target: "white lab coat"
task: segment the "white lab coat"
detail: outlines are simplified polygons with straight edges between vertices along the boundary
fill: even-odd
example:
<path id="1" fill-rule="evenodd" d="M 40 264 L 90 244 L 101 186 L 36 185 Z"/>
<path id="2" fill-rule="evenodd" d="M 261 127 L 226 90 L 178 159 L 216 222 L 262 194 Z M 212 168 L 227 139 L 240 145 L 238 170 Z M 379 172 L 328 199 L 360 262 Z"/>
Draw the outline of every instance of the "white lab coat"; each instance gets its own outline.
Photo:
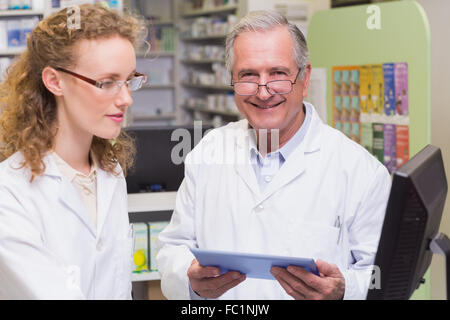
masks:
<path id="1" fill-rule="evenodd" d="M 43 159 L 46 165 L 45 173 L 30 184 L 30 170 L 24 168 L 16 170 L 24 158 L 19 152 L 0 163 L 0 299 L 131 299 L 131 272 L 132 240 L 127 209 L 126 183 L 122 173 L 117 177 L 100 169 L 97 173 L 97 205 L 98 223 L 95 229 L 74 187 L 59 171 L 53 158 L 49 155 Z"/>
<path id="2" fill-rule="evenodd" d="M 158 268 L 162 278 L 162 291 L 168 299 L 190 299 L 190 294 L 187 271 L 194 257 L 187 247 L 198 247 L 204 249 L 318 258 L 337 265 L 345 277 L 345 299 L 365 299 L 384 217 L 391 181 L 387 169 L 362 147 L 339 132 L 323 123 L 312 105 L 304 103 L 313 112 L 309 129 L 302 143 L 290 156 L 262 193 L 259 189 L 246 142 L 248 138 L 248 123 L 245 119 L 211 131 L 186 158 L 185 178 L 177 194 L 176 205 L 170 225 L 159 235 L 160 250 L 157 257 Z M 276 280 L 263 280 L 247 278 L 244 282 L 222 295 L 220 299 L 291 299 Z M 222 153 L 227 158 L 227 164 L 216 164 Z"/>

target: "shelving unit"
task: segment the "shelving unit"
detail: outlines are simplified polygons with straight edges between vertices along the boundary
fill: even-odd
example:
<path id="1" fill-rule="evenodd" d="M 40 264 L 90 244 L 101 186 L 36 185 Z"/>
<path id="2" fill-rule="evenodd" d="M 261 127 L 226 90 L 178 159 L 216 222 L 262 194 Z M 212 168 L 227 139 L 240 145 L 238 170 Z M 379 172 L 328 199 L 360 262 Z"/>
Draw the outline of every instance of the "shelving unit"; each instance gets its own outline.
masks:
<path id="1" fill-rule="evenodd" d="M 197 42 L 213 40 L 225 41 L 226 37 L 226 35 L 222 34 L 219 34 L 215 35 L 211 35 L 195 37 L 183 37 L 179 40 L 186 42 Z"/>
<path id="2" fill-rule="evenodd" d="M 228 92 L 232 90 L 230 86 L 224 85 L 215 85 L 197 84 L 193 84 L 185 82 L 184 83 L 183 81 L 182 86 L 189 88 L 192 88 L 210 90 L 215 90 L 224 91 Z"/>
<path id="3" fill-rule="evenodd" d="M 52 8 L 52 0 L 41 0 L 39 1 L 34 1 L 32 2 L 35 7 L 31 9 L 15 10 L 10 10 L 0 11 L 0 21 L 17 19 L 24 18 L 38 17 L 40 21 L 41 19 L 49 16 L 57 11 L 63 9 L 60 7 L 56 8 Z M 25 50 L 25 46 L 20 46 L 18 47 L 11 47 L 0 49 L 0 59 L 9 59 L 11 63 L 13 58 L 19 55 Z M 123 0 L 118 0 L 117 3 L 118 5 L 117 10 L 122 11 L 123 9 Z M 84 1 L 80 1 L 81 4 Z M 1 73 L 4 70 L 0 70 Z M 3 62 L 2 65 L 3 68 Z"/>
<path id="4" fill-rule="evenodd" d="M 206 9 L 188 10 L 183 13 L 182 13 L 181 17 L 185 18 L 202 16 L 220 13 L 234 13 L 237 11 L 238 7 L 237 5 L 221 5 L 223 6 L 218 6 L 214 8 Z"/>
<path id="5" fill-rule="evenodd" d="M 130 220 L 141 215 L 155 215 L 162 212 L 169 211 L 173 211 L 175 207 L 176 192 L 158 192 L 154 193 L 148 193 L 128 194 L 128 211 L 130 216 Z M 132 277 L 132 282 L 142 282 L 160 280 L 160 274 L 156 271 L 151 271 L 138 274 L 133 272 Z"/>
<path id="6" fill-rule="evenodd" d="M 19 10 L 10 10 L 0 11 L 0 32 L 4 33 L 0 37 L 2 39 L 2 43 L 0 45 L 0 82 L 3 78 L 3 75 L 7 67 L 11 64 L 14 57 L 20 54 L 25 50 L 25 46 L 20 43 L 17 44 L 20 46 L 10 46 L 8 39 L 8 27 L 7 25 L 8 21 L 27 19 L 31 20 L 37 16 L 36 22 L 42 18 L 45 14 L 45 7 L 40 8 Z M 33 20 L 26 24 L 31 24 L 26 27 L 28 33 L 31 31 Z M 16 22 L 18 29 L 23 27 L 20 22 Z M 22 33 L 22 30 L 18 30 L 16 31 Z"/>
<path id="7" fill-rule="evenodd" d="M 160 57 L 171 57 L 175 56 L 175 52 L 163 51 L 151 51 L 147 53 L 143 52 L 137 52 L 136 55 L 137 58 L 145 58 L 156 59 Z"/>
<path id="8" fill-rule="evenodd" d="M 391 123 L 398 124 L 397 120 L 409 123 L 409 157 L 411 158 L 431 141 L 430 127 L 431 119 L 431 58 L 429 26 L 427 18 L 422 8 L 415 1 L 396 1 L 378 4 L 383 21 L 383 28 L 374 32 L 366 27 L 367 6 L 358 6 L 317 12 L 313 17 L 310 24 L 307 39 L 310 51 L 311 62 L 314 67 L 326 69 L 327 75 L 326 79 L 328 115 L 328 123 L 332 124 L 332 97 L 333 67 L 392 62 L 406 62 L 408 66 L 409 119 L 392 119 Z M 426 282 L 415 293 L 413 298 L 429 299 L 429 274 L 425 275 Z M 374 121 L 387 121 L 385 117 L 381 116 Z"/>
<path id="9" fill-rule="evenodd" d="M 6 33 L 1 37 L 5 37 L 6 41 L 8 36 L 7 33 L 7 27 L 6 23 L 12 20 L 29 19 L 37 16 L 39 20 L 44 16 L 45 12 L 44 9 L 38 10 L 26 9 L 28 10 L 10 10 L 0 11 L 0 21 L 5 23 L 0 27 L 4 30 L 0 30 L 0 31 Z M 5 57 L 11 58 L 22 53 L 25 47 L 23 46 L 9 46 L 7 43 L 7 47 L 0 49 L 0 58 Z"/>
<path id="10" fill-rule="evenodd" d="M 132 282 L 142 282 L 149 281 L 160 280 L 161 279 L 159 273 L 155 271 L 151 272 L 147 272 L 139 274 L 133 273 L 132 276 Z"/>
<path id="11" fill-rule="evenodd" d="M 180 62 L 184 64 L 203 64 L 220 63 L 224 63 L 226 62 L 222 59 L 200 59 L 196 60 L 192 59 L 192 60 L 187 59 L 185 60 L 181 60 Z"/>
<path id="12" fill-rule="evenodd" d="M 163 1 L 152 1 L 138 0 L 133 2 L 132 11 L 137 11 L 139 14 L 147 19 L 148 30 L 149 34 L 147 39 L 150 43 L 150 50 L 143 48 L 139 50 L 136 55 L 137 59 L 137 69 L 142 72 L 148 75 L 149 79 L 147 84 L 140 90 L 133 94 L 134 105 L 129 110 L 131 120 L 128 125 L 138 126 L 159 125 L 169 125 L 178 123 L 179 112 L 177 112 L 179 84 L 177 80 L 178 69 L 177 36 L 175 30 L 173 33 L 173 38 L 168 39 L 169 35 L 160 30 L 164 28 L 171 28 L 176 29 L 175 17 L 177 16 L 176 9 L 175 0 Z M 172 50 L 168 50 L 167 40 L 173 42 Z M 130 9 L 131 1 L 125 1 L 125 7 Z"/>
<path id="13" fill-rule="evenodd" d="M 180 35 L 179 46 L 182 57 L 179 61 L 180 65 L 180 72 L 179 77 L 181 89 L 180 90 L 179 109 L 184 111 L 183 115 L 188 123 L 198 119 L 206 123 L 216 123 L 220 125 L 229 121 L 235 121 L 239 119 L 239 115 L 236 111 L 233 100 L 233 110 L 221 104 L 231 100 L 224 97 L 233 94 L 233 88 L 229 86 L 230 80 L 225 69 L 225 43 L 226 35 L 238 18 L 239 3 L 230 0 L 230 4 L 200 9 L 193 9 L 188 7 L 189 1 L 178 0 L 180 10 L 179 19 L 179 31 Z M 202 107 L 209 101 L 214 100 L 213 95 L 223 95 L 214 106 Z M 216 18 L 213 26 L 201 24 L 207 23 L 210 18 Z M 203 99 L 202 103 L 187 103 L 193 99 Z"/>
<path id="14" fill-rule="evenodd" d="M 9 48 L 5 50 L 0 50 L 0 56 L 14 56 L 18 55 L 23 52 L 24 48 L 20 47 L 16 47 L 18 48 Z"/>
<path id="15" fill-rule="evenodd" d="M 39 16 L 39 15 L 43 16 L 45 12 L 42 10 L 7 10 L 3 11 L 0 11 L 0 17 L 7 17 L 26 16 Z"/>

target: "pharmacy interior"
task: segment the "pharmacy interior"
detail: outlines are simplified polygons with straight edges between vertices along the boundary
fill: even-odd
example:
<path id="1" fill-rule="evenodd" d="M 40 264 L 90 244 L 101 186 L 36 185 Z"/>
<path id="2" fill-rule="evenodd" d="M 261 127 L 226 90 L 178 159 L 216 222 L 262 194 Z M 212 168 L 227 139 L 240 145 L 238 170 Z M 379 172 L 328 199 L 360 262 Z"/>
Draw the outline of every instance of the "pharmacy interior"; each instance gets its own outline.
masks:
<path id="1" fill-rule="evenodd" d="M 156 242 L 159 233 L 168 224 L 175 204 L 176 193 L 184 174 L 182 165 L 170 162 L 171 151 L 176 144 L 170 137 L 175 128 L 187 128 L 192 132 L 200 123 L 203 132 L 243 118 L 236 106 L 230 77 L 225 66 L 225 36 L 238 21 L 250 11 L 264 9 L 276 10 L 298 25 L 307 37 L 312 68 L 310 87 L 306 100 L 314 105 L 323 120 L 368 150 L 393 173 L 429 143 L 440 146 L 449 172 L 450 146 L 446 139 L 450 134 L 450 130 L 443 119 L 450 119 L 448 108 L 450 91 L 443 86 L 445 77 L 450 80 L 450 64 L 444 57 L 450 56 L 450 42 L 444 40 L 448 29 L 443 12 L 450 12 L 450 4 L 447 0 L 391 1 L 274 0 L 111 0 L 107 1 L 41 0 L 0 0 L 0 79 L 15 57 L 24 50 L 27 35 L 40 20 L 61 9 L 88 2 L 100 2 L 115 10 L 131 12 L 145 19 L 148 27 L 147 40 L 149 46 L 142 45 L 136 52 L 138 70 L 146 74 L 149 80 L 141 90 L 133 93 L 134 105 L 128 109 L 124 127 L 139 138 L 136 171 L 129 176 L 129 216 L 135 231 L 133 283 L 134 297 L 142 299 L 165 299 L 160 290 L 160 278 L 155 261 Z M 445 290 L 442 284 L 443 262 L 438 258 L 433 261 L 426 285 L 416 292 L 416 299 L 441 299 Z M 447 204 L 440 228 L 450 235 L 450 209 Z M 165 151 L 167 156 L 153 157 L 145 145 L 154 145 Z M 369 10 L 372 1 L 381 12 Z"/>

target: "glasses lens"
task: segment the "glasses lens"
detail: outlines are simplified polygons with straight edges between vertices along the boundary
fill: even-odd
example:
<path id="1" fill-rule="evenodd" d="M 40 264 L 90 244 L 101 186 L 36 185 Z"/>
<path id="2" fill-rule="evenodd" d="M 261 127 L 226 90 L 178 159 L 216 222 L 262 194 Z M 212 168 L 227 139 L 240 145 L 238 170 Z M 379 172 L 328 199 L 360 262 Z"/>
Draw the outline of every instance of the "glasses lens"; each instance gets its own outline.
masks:
<path id="1" fill-rule="evenodd" d="M 252 95 L 256 94 L 258 88 L 258 84 L 257 83 L 247 82 L 238 82 L 234 84 L 234 88 L 235 92 L 239 95 Z"/>
<path id="2" fill-rule="evenodd" d="M 291 81 L 287 80 L 275 80 L 277 81 L 272 81 L 267 83 L 267 87 L 270 93 L 275 94 L 286 94 L 290 92 L 292 88 L 292 84 Z"/>
<path id="3" fill-rule="evenodd" d="M 104 81 L 103 83 L 102 81 L 101 88 L 104 90 L 110 91 L 114 91 L 116 89 L 116 85 L 115 81 Z"/>
<path id="4" fill-rule="evenodd" d="M 135 77 L 129 81 L 129 87 L 130 91 L 135 91 L 141 88 L 144 82 L 144 77 L 142 76 L 138 76 L 140 77 Z"/>

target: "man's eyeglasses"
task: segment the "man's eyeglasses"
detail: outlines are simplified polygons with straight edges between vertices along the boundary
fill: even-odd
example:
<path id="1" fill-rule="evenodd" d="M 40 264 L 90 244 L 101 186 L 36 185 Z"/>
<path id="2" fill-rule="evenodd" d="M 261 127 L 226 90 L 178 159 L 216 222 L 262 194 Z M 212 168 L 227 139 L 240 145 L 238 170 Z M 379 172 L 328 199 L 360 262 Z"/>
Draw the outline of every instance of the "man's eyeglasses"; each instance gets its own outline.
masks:
<path id="1" fill-rule="evenodd" d="M 292 87 L 296 82 L 302 68 L 299 68 L 298 72 L 293 83 L 291 80 L 276 80 L 270 81 L 265 84 L 259 84 L 255 82 L 240 81 L 230 84 L 234 89 L 235 93 L 242 96 L 249 96 L 256 95 L 258 92 L 260 87 L 266 87 L 267 91 L 272 95 L 279 94 L 287 94 L 292 91 Z"/>
<path id="2" fill-rule="evenodd" d="M 97 81 L 86 77 L 71 71 L 61 68 L 56 68 L 56 70 L 69 74 L 80 79 L 97 87 L 98 88 L 102 89 L 107 93 L 113 95 L 117 94 L 125 84 L 130 91 L 136 91 L 142 87 L 147 81 L 147 76 L 143 74 L 136 72 L 133 78 L 129 80 L 125 81 L 115 80 L 111 80 Z"/>

